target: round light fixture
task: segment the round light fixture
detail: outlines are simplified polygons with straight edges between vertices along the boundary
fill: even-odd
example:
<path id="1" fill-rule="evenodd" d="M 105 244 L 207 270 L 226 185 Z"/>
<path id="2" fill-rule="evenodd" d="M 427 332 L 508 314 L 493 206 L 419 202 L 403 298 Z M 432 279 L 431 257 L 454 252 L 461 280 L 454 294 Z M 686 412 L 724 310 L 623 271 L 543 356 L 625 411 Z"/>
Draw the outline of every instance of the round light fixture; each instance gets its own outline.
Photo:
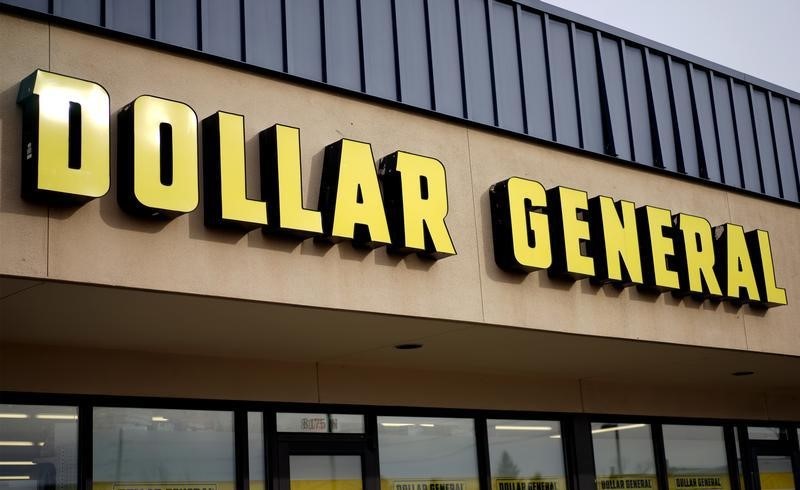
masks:
<path id="1" fill-rule="evenodd" d="M 410 350 L 419 349 L 423 347 L 423 344 L 415 343 L 409 343 L 405 344 L 401 344 L 395 345 L 395 349 L 402 350 Z"/>

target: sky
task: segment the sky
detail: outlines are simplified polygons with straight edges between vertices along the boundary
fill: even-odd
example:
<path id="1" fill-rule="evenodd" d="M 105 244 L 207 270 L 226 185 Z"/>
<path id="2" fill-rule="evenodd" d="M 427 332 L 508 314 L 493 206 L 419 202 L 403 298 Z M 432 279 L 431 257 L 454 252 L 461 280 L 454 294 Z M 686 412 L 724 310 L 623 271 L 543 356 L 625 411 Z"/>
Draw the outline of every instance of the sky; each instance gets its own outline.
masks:
<path id="1" fill-rule="evenodd" d="M 548 3 L 639 35 L 795 91 L 800 93 L 800 0 L 544 0 Z"/>

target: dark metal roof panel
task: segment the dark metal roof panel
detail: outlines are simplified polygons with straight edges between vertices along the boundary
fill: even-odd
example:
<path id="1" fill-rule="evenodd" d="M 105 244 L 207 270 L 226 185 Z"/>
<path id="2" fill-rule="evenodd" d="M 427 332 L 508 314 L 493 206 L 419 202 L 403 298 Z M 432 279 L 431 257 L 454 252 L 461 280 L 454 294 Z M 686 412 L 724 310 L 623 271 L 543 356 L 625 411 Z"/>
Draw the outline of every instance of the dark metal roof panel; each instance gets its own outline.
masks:
<path id="1" fill-rule="evenodd" d="M 800 94 L 536 0 L 0 0 L 4 4 L 188 49 L 360 93 L 588 151 L 797 203 L 800 199 Z"/>
<path id="2" fill-rule="evenodd" d="M 242 61 L 256 66 L 280 71 L 284 70 L 284 49 L 283 18 L 281 6 L 281 0 L 244 0 L 243 4 L 244 32 L 244 56 Z"/>

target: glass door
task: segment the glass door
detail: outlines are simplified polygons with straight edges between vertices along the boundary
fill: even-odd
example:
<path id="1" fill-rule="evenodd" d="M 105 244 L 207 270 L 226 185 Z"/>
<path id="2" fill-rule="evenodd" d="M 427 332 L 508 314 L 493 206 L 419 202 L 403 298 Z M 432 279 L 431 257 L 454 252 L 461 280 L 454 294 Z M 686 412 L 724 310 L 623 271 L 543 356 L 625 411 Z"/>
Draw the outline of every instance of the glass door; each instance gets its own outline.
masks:
<path id="1" fill-rule="evenodd" d="M 795 477 L 797 469 L 795 467 L 797 463 L 790 452 L 786 451 L 773 451 L 754 449 L 753 466 L 754 480 L 757 486 L 756 490 L 800 490 Z"/>
<path id="2" fill-rule="evenodd" d="M 740 469 L 744 486 L 743 490 L 800 490 L 800 447 L 794 428 L 779 424 L 760 426 L 739 426 L 737 430 L 738 449 L 741 456 L 741 464 Z"/>
<path id="3" fill-rule="evenodd" d="M 370 485 L 366 484 L 365 444 L 356 442 L 343 442 L 293 441 L 280 443 L 278 449 L 279 454 L 278 469 L 279 490 L 370 490 Z"/>

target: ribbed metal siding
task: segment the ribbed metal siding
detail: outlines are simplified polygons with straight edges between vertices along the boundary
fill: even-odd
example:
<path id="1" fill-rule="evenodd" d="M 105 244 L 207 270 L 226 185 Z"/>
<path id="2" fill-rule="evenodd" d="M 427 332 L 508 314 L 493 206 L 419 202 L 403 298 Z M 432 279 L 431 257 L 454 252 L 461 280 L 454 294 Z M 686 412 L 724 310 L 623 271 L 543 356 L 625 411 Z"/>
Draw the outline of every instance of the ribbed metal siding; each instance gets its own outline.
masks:
<path id="1" fill-rule="evenodd" d="M 523 134 L 795 202 L 800 199 L 800 102 L 796 93 L 766 84 L 753 84 L 748 77 L 533 0 L 0 0 L 4 3 L 230 59 Z"/>

